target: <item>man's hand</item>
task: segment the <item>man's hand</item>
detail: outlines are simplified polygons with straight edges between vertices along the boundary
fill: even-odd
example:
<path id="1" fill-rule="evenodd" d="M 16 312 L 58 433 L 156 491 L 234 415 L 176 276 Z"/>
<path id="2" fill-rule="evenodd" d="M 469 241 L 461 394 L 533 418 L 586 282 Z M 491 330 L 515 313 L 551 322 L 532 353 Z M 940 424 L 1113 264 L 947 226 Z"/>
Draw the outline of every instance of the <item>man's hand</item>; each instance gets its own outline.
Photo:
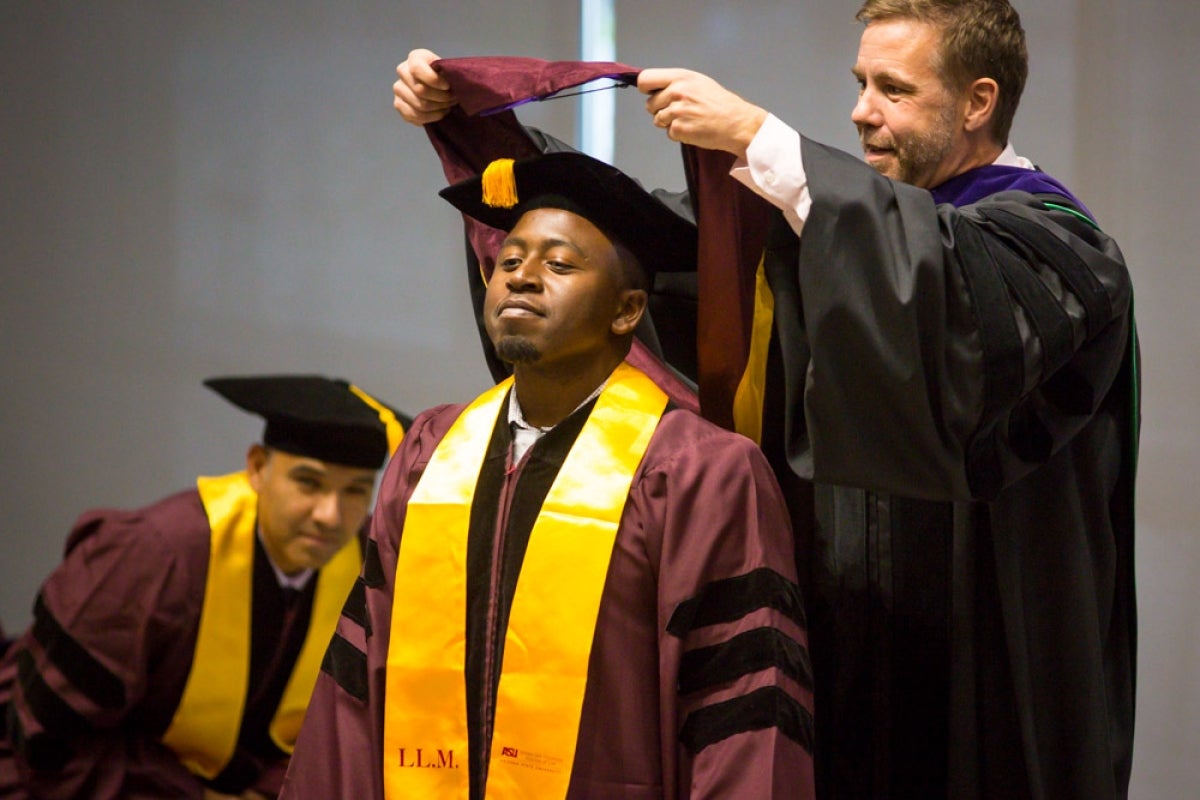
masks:
<path id="1" fill-rule="evenodd" d="M 410 52 L 406 60 L 397 67 L 398 80 L 393 85 L 394 107 L 405 120 L 415 125 L 422 125 L 441 120 L 458 101 L 450 91 L 448 82 L 434 70 L 432 63 L 440 58 L 430 50 L 416 49 Z"/>
<path id="2" fill-rule="evenodd" d="M 746 149 L 766 118 L 767 112 L 726 89 L 707 76 L 689 69 L 644 69 L 639 75 L 637 85 L 639 90 L 648 95 L 646 106 L 656 126 L 664 129 L 672 140 L 708 149 L 724 150 L 744 159 Z"/>

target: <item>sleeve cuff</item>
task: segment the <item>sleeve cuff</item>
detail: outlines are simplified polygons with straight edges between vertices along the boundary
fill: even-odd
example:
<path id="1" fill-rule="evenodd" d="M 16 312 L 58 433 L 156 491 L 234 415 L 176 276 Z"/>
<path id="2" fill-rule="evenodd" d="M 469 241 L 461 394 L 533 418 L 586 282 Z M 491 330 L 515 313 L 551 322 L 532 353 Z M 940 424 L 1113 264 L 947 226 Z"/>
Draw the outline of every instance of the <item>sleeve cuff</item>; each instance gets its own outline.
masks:
<path id="1" fill-rule="evenodd" d="M 799 234 L 811 208 L 811 198 L 802 161 L 799 133 L 773 115 L 769 114 L 747 149 L 746 158 L 737 160 L 730 172 L 731 176 L 783 211 L 795 231 Z"/>

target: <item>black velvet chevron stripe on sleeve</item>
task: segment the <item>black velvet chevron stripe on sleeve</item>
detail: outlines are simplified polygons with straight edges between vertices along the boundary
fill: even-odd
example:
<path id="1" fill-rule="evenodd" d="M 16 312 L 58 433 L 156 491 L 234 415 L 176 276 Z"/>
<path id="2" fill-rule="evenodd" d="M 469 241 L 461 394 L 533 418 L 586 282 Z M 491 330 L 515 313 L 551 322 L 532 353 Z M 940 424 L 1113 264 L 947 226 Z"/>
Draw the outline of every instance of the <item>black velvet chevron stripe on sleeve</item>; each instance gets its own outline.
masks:
<path id="1" fill-rule="evenodd" d="M 758 609 L 771 608 L 779 611 L 802 627 L 807 627 L 798 585 L 771 569 L 764 567 L 736 577 L 723 579 L 709 583 L 695 597 L 678 604 L 667 626 L 667 632 L 679 639 L 696 628 L 737 620 Z"/>
<path id="2" fill-rule="evenodd" d="M 1093 338 L 1114 318 L 1111 300 L 1103 285 L 1083 255 L 1048 229 L 1007 210 L 998 208 L 980 209 L 983 217 L 993 219 L 1039 254 L 1044 263 L 1055 269 L 1064 282 L 1085 308 L 1088 337 Z"/>
<path id="3" fill-rule="evenodd" d="M 993 259 L 987 256 L 985 237 L 974 222 L 960 218 L 953 227 L 958 246 L 960 268 L 970 294 L 976 322 L 979 328 L 987 386 L 982 417 L 988 421 L 1014 404 L 1020 396 L 1024 385 L 1024 347 L 1015 317 L 1015 310 L 1004 278 Z"/>
<path id="4" fill-rule="evenodd" d="M 75 754 L 65 738 L 67 734 L 77 736 L 91 730 L 91 726 L 85 718 L 73 709 L 48 686 L 36 669 L 33 658 L 27 651 L 20 651 L 17 658 L 18 680 L 22 687 L 29 710 L 46 732 L 28 738 L 14 713 L 9 720 L 9 734 L 15 750 L 21 753 L 34 770 L 50 772 L 59 771 Z"/>
<path id="5" fill-rule="evenodd" d="M 63 628 L 46 605 L 40 593 L 35 602 L 33 636 L 43 647 L 49 659 L 70 683 L 74 687 L 99 707 L 109 709 L 121 709 L 126 703 L 125 687 L 121 680 L 101 663 Z"/>
<path id="6" fill-rule="evenodd" d="M 9 707 L 5 705 L 0 705 L 0 798 L 16 798 L 25 796 L 17 792 L 23 788 L 14 764 L 14 754 L 10 740 L 7 734 L 7 725 L 6 721 L 9 713 Z"/>
<path id="7" fill-rule="evenodd" d="M 367 588 L 381 588 L 387 583 L 380 560 L 377 543 L 372 539 L 368 539 L 366 544 L 362 578 Z"/>
<path id="8" fill-rule="evenodd" d="M 679 693 L 684 695 L 718 686 L 772 667 L 777 668 L 808 690 L 813 688 L 812 667 L 807 649 L 777 628 L 762 627 L 743 633 L 718 644 L 689 651 L 683 655 L 679 669 L 678 684 Z"/>
<path id="9" fill-rule="evenodd" d="M 342 615 L 362 627 L 367 637 L 372 636 L 372 626 L 366 608 L 366 583 L 361 575 L 354 583 L 343 606 Z"/>
<path id="10" fill-rule="evenodd" d="M 331 677 L 344 690 L 353 697 L 362 702 L 366 702 L 368 691 L 368 672 L 366 655 L 343 637 L 335 633 L 323 659 L 321 669 Z"/>
<path id="11" fill-rule="evenodd" d="M 698 709 L 687 716 L 679 739 L 693 756 L 708 746 L 740 733 L 774 727 L 811 753 L 813 749 L 813 719 L 810 713 L 794 698 L 778 687 L 768 686 L 746 695 Z"/>
<path id="12" fill-rule="evenodd" d="M 1063 307 L 1038 275 L 1029 266 L 1040 262 L 1040 257 L 1033 253 L 1019 240 L 1010 240 L 1009 245 L 1020 251 L 1020 255 L 1008 249 L 1005 244 L 991 237 L 984 237 L 983 242 L 988 254 L 998 266 L 1005 281 L 1020 305 L 1042 345 L 1043 361 L 1041 376 L 1043 380 L 1068 362 L 1074 353 L 1073 333 L 1070 319 Z"/>

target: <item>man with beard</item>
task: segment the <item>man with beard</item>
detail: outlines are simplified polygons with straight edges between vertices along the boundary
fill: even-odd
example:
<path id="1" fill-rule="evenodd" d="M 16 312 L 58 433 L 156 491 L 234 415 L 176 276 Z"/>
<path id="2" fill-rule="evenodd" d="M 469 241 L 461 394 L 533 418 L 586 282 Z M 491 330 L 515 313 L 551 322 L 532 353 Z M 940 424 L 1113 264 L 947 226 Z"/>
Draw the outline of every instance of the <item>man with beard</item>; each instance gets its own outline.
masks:
<path id="1" fill-rule="evenodd" d="M 360 587 L 351 594 L 327 655 L 284 786 L 286 798 L 473 798 L 812 797 L 810 683 L 803 616 L 787 510 L 768 462 L 753 442 L 676 405 L 627 355 L 647 301 L 647 269 L 667 246 L 687 247 L 696 230 L 620 171 L 581 154 L 564 152 L 492 163 L 483 173 L 442 191 L 462 213 L 507 234 L 500 245 L 481 310 L 488 338 L 513 374 L 469 404 L 437 407 L 418 416 L 382 481 Z"/>
<path id="2" fill-rule="evenodd" d="M 723 223 L 755 207 L 721 200 L 745 186 L 773 218 L 748 270 L 751 298 L 761 254 L 761 286 L 752 313 L 773 334 L 752 341 L 738 398 L 765 398 L 733 408 L 704 404 L 704 356 L 734 336 L 732 317 L 719 319 L 721 336 L 700 338 L 702 410 L 759 438 L 785 489 L 798 539 L 814 660 L 817 793 L 832 797 L 1125 797 L 1132 759 L 1136 638 L 1133 545 L 1140 387 L 1130 279 L 1118 247 L 1069 189 L 1016 154 L 1007 139 L 1027 73 L 1025 38 L 1017 13 L 1005 0 L 866 0 L 857 16 L 865 25 L 854 70 L 861 91 L 852 113 L 868 163 L 816 143 L 702 74 L 678 69 L 644 69 L 636 76 L 655 124 L 684 146 L 691 167 L 725 157 L 721 170 L 689 173 L 703 253 L 721 236 L 747 238 L 755 226 Z M 440 121 L 458 101 L 429 51 L 417 50 L 398 69 L 395 108 L 414 125 Z M 735 259 L 718 260 L 727 286 L 747 286 Z"/>
<path id="3" fill-rule="evenodd" d="M 1132 755 L 1136 634 L 1133 549 L 1139 382 L 1130 279 L 1119 250 L 1071 191 L 1015 153 L 1007 138 L 1027 72 L 1025 41 L 1018 15 L 1005 0 L 867 0 L 857 15 L 865 25 L 853 73 L 861 89 L 852 114 L 869 168 L 808 138 L 702 75 L 680 70 L 645 70 L 638 75 L 648 111 L 673 140 L 735 155 L 731 174 L 782 212 L 763 265 L 773 297 L 774 334 L 763 379 L 769 403 L 778 403 L 786 422 L 765 445 L 781 473 L 814 571 L 801 579 L 810 602 L 816 697 L 818 791 L 838 797 L 1126 797 Z"/>
<path id="4" fill-rule="evenodd" d="M 215 377 L 204 384 L 236 406 L 266 419 L 262 440 L 247 448 L 244 471 L 198 478 L 194 486 L 135 510 L 97 509 L 82 514 L 68 538 L 64 560 L 40 587 L 31 628 L 9 648 L 0 669 L 0 797 L 107 800 L 263 800 L 277 795 L 319 665 L 344 601 L 359 572 L 376 473 L 402 436 L 405 419 L 354 385 L 315 374 Z"/>

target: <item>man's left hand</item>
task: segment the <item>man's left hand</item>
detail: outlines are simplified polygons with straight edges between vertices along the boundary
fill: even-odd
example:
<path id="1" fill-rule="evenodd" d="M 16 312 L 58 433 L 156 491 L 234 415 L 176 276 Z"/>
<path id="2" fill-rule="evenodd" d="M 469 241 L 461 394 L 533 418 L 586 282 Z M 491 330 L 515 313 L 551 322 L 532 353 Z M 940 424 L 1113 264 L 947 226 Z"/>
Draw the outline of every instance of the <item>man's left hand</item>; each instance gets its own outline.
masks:
<path id="1" fill-rule="evenodd" d="M 694 71 L 682 69 L 657 68 L 643 70 L 638 77 L 637 88 L 648 96 L 645 107 L 657 126 L 664 129 L 672 140 L 706 149 L 725 150 L 743 159 L 750 143 L 766 118 L 768 112 L 726 89 L 710 77 Z"/>

